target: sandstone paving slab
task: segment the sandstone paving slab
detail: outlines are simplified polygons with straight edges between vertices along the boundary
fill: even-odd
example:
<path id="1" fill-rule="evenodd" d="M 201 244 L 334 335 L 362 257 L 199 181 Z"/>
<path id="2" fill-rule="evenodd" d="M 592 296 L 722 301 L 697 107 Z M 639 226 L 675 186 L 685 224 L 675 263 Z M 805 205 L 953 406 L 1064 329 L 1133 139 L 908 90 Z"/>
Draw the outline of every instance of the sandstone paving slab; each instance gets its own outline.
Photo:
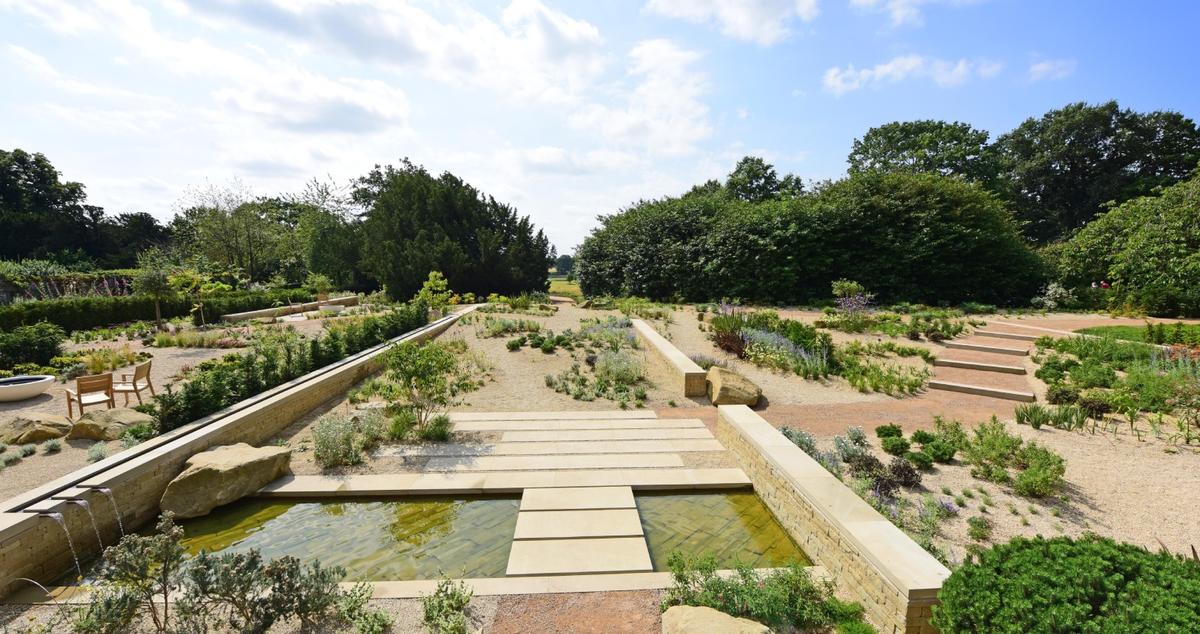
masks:
<path id="1" fill-rule="evenodd" d="M 521 511 L 576 510 L 591 509 L 636 509 L 636 507 L 631 486 L 609 486 L 607 487 L 570 487 L 548 488 L 528 488 L 524 490 L 520 507 Z"/>
<path id="2" fill-rule="evenodd" d="M 533 420 L 614 420 L 637 419 L 652 419 L 657 418 L 657 414 L 651 410 L 604 410 L 590 411 L 582 410 L 580 411 L 536 411 L 514 412 L 450 412 L 449 416 L 452 422 L 471 421 L 510 421 Z"/>
<path id="3" fill-rule="evenodd" d="M 645 419 L 544 420 L 500 421 L 462 421 L 453 423 L 453 430 L 462 432 L 479 431 L 516 431 L 520 430 L 537 431 L 570 430 L 637 429 L 659 429 L 704 428 L 704 423 L 699 419 L 678 419 L 653 418 Z"/>
<path id="4" fill-rule="evenodd" d="M 436 457 L 429 460 L 426 466 L 426 471 L 496 471 L 574 469 L 614 469 L 646 467 L 683 467 L 682 458 L 677 454 L 649 454 L 596 454 L 529 456 L 478 456 Z"/>
<path id="5" fill-rule="evenodd" d="M 520 455 L 543 456 L 572 454 L 645 453 L 723 451 L 723 447 L 714 439 L 697 439 L 669 440 L 631 440 L 497 443 L 473 444 L 431 444 L 385 447 L 375 452 L 375 456 L 516 456 Z"/>
<path id="6" fill-rule="evenodd" d="M 529 575 L 631 572 L 652 572 L 652 565 L 647 545 L 643 537 L 614 537 L 608 538 L 517 540 L 512 543 L 507 570 L 508 576 Z"/>
<path id="7" fill-rule="evenodd" d="M 509 431 L 502 433 L 501 442 L 593 441 L 602 440 L 666 440 L 689 439 L 714 439 L 713 435 L 706 427 L 697 428 L 665 429 L 607 429 L 585 430 L 523 431 Z"/>
<path id="8" fill-rule="evenodd" d="M 637 509 L 590 509 L 586 510 L 568 510 L 522 511 L 518 513 L 514 539 L 533 539 L 642 536 L 643 532 L 639 515 Z"/>

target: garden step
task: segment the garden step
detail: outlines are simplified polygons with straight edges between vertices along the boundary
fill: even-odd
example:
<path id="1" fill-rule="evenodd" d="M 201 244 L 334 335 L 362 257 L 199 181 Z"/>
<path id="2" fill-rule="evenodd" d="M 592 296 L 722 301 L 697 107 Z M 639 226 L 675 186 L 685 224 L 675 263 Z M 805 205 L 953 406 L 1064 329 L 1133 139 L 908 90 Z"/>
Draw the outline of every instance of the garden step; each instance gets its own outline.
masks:
<path id="1" fill-rule="evenodd" d="M 571 510 L 519 511 L 514 536 L 514 540 L 537 539 L 556 539 L 602 537 L 642 537 L 643 531 L 637 508 L 629 509 L 591 509 Z"/>
<path id="2" fill-rule="evenodd" d="M 930 380 L 928 384 L 928 389 L 950 391 L 995 398 L 1025 402 L 1033 402 L 1037 399 L 1034 394 L 1030 392 L 1017 391 L 938 380 Z"/>
<path id="3" fill-rule="evenodd" d="M 580 510 L 597 509 L 637 509 L 631 486 L 611 486 L 604 487 L 526 488 L 523 493 L 520 506 L 520 511 Z"/>
<path id="4" fill-rule="evenodd" d="M 385 447 L 374 453 L 378 456 L 540 456 L 582 454 L 622 454 L 723 451 L 723 446 L 711 437 L 706 439 L 622 440 L 603 440 L 483 443 L 479 444 L 422 444 Z"/>
<path id="5" fill-rule="evenodd" d="M 1023 375 L 1027 374 L 1026 368 L 1019 366 L 1015 366 L 955 359 L 935 358 L 933 365 L 954 368 L 1011 374 Z"/>
<path id="6" fill-rule="evenodd" d="M 975 330 L 972 334 L 976 336 L 1026 341 L 1036 341 L 1039 337 L 1035 335 L 986 330 Z"/>
<path id="7" fill-rule="evenodd" d="M 967 350 L 1017 356 L 1028 356 L 1028 349 L 1023 349 L 995 346 L 981 344 L 952 341 L 946 341 L 943 345 L 948 348 L 953 349 Z"/>
<path id="8" fill-rule="evenodd" d="M 591 573 L 604 573 L 652 571 L 652 565 L 645 539 L 641 537 L 517 540 L 512 543 L 506 575 L 510 576 Z"/>
<path id="9" fill-rule="evenodd" d="M 452 423 L 454 431 L 467 432 L 497 431 L 501 432 L 518 431 L 600 430 L 640 430 L 690 429 L 705 428 L 704 423 L 699 419 L 692 418 L 680 419 L 614 419 L 574 420 L 476 421 L 460 421 Z"/>
<path id="10" fill-rule="evenodd" d="M 434 472 L 439 471 L 461 472 L 468 471 L 554 470 L 583 469 L 624 469 L 670 467 L 684 467 L 682 459 L 678 453 L 648 453 L 646 454 L 592 454 L 525 456 L 473 456 L 439 457 L 431 458 L 426 465 L 426 471 Z"/>
<path id="11" fill-rule="evenodd" d="M 501 442 L 591 441 L 608 440 L 645 440 L 714 439 L 713 435 L 706 427 L 693 428 L 661 429 L 603 429 L 581 430 L 537 430 L 507 431 L 502 434 Z"/>
<path id="12" fill-rule="evenodd" d="M 652 419 L 657 418 L 657 414 L 651 410 L 604 410 L 590 411 L 524 411 L 502 412 L 450 412 L 449 416 L 452 422 L 476 421 L 524 421 L 573 420 L 615 420 L 638 419 Z"/>

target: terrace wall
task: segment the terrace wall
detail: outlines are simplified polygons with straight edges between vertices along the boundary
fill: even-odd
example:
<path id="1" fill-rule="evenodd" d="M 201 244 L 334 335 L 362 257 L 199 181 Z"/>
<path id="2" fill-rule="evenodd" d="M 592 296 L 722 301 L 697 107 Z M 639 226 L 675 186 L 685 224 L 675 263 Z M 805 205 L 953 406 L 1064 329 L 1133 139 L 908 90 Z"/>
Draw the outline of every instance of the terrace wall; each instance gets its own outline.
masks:
<path id="1" fill-rule="evenodd" d="M 380 356 L 390 344 L 401 340 L 424 341 L 444 332 L 466 309 L 380 345 L 351 356 L 189 424 L 23 494 L 0 503 L 0 598 L 27 584 L 15 580 L 23 577 L 50 584 L 75 567 L 64 529 L 52 518 L 37 513 L 60 513 L 80 557 L 98 554 L 97 529 L 106 546 L 118 540 L 120 530 L 113 508 L 100 488 L 111 490 L 127 532 L 153 520 L 159 514 L 159 502 L 168 483 L 179 473 L 190 456 L 214 446 L 242 442 L 258 446 L 310 411 L 347 390 L 380 369 Z M 66 499 L 85 499 L 95 518 L 96 529 L 86 509 Z"/>
<path id="2" fill-rule="evenodd" d="M 752 410 L 742 405 L 718 406 L 717 439 L 731 452 L 754 486 L 756 492 L 780 522 L 816 564 L 824 567 L 838 585 L 839 592 L 865 606 L 867 618 L 884 634 L 931 634 L 937 631 L 930 625 L 931 608 L 949 571 L 899 529 Z"/>

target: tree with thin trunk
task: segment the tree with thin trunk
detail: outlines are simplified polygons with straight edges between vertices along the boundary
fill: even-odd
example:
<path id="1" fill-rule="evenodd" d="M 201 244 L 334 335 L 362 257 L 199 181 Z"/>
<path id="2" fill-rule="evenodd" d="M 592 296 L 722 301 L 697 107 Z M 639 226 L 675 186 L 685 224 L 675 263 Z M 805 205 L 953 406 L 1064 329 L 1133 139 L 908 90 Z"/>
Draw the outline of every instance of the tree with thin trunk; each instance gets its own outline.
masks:
<path id="1" fill-rule="evenodd" d="M 170 281 L 170 277 L 173 267 L 169 257 L 160 249 L 151 248 L 138 255 L 138 269 L 133 278 L 133 286 L 135 294 L 144 295 L 152 299 L 155 309 L 156 329 L 162 330 L 162 318 L 161 303 L 173 299 L 176 295 L 176 291 Z"/>

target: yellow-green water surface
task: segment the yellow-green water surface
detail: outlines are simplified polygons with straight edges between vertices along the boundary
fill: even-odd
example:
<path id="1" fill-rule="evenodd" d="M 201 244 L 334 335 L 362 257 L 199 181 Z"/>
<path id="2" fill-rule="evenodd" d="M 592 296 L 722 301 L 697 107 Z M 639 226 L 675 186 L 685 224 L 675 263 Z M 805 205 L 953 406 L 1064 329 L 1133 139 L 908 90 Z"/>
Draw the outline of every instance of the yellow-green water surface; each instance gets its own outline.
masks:
<path id="1" fill-rule="evenodd" d="M 247 499 L 217 509 L 205 517 L 180 522 L 186 533 L 184 547 L 193 555 L 201 550 L 239 552 L 257 548 L 266 560 L 290 554 L 303 560 L 319 559 L 323 565 L 344 567 L 349 581 L 433 579 L 443 572 L 452 576 L 479 577 L 504 576 L 518 511 L 518 499 L 481 497 L 461 498 L 437 497 L 388 500 L 290 501 Z"/>
<path id="2" fill-rule="evenodd" d="M 638 494 L 635 499 L 647 541 L 654 569 L 660 571 L 668 570 L 667 559 L 673 551 L 678 550 L 686 556 L 695 557 L 711 553 L 716 557 L 719 568 L 732 568 L 739 563 L 756 568 L 781 567 L 793 562 L 811 566 L 811 561 L 786 532 L 756 494 L 749 492 L 728 492 L 723 493 L 655 494 Z"/>

